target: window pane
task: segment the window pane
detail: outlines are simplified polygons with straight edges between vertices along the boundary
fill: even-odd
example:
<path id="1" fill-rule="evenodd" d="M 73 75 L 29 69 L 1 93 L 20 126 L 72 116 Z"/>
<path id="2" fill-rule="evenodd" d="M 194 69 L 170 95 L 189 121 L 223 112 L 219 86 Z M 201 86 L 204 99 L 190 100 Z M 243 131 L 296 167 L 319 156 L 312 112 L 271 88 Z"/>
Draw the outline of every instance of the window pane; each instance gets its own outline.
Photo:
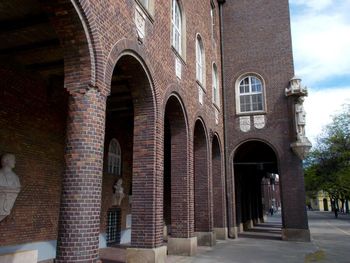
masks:
<path id="1" fill-rule="evenodd" d="M 249 76 L 241 80 L 239 87 L 240 99 L 240 105 L 239 107 L 241 112 L 257 111 L 261 111 L 264 110 L 263 103 L 263 90 L 262 83 L 260 79 L 254 76 Z"/>

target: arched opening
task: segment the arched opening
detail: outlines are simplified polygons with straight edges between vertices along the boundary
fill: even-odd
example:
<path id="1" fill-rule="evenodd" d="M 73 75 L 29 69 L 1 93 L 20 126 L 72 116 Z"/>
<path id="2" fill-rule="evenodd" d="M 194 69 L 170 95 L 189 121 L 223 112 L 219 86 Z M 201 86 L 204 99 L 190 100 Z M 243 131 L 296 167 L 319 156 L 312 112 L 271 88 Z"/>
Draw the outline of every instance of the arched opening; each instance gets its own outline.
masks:
<path id="1" fill-rule="evenodd" d="M 225 189 L 225 185 L 224 176 L 222 172 L 222 162 L 221 151 L 219 141 L 217 136 L 215 135 L 212 141 L 212 170 L 213 192 L 213 220 L 214 230 L 216 234 L 216 239 L 226 239 L 228 234 L 226 220 L 226 206 Z"/>
<path id="2" fill-rule="evenodd" d="M 68 94 L 64 86 L 64 51 L 61 37 L 64 33 L 64 27 L 60 28 L 62 35 L 57 33 L 57 28 L 52 21 L 56 19 L 54 14 L 56 7 L 47 2 L 42 7 L 42 1 L 35 0 L 21 1 L 3 0 L 0 5 L 0 75 L 1 79 L 0 98 L 0 157 L 6 153 L 13 153 L 16 158 L 16 166 L 13 171 L 18 175 L 21 185 L 21 189 L 11 213 L 0 223 L 0 255 L 6 246 L 6 252 L 13 252 L 20 246 L 38 250 L 38 260 L 43 261 L 52 259 L 56 257 L 56 241 L 58 237 L 58 223 L 62 181 L 65 163 L 64 156 L 68 103 Z M 68 0 L 62 11 L 69 9 L 75 10 Z M 78 16 L 73 11 L 66 16 Z"/>
<path id="3" fill-rule="evenodd" d="M 125 244 L 129 243 L 133 246 L 148 248 L 156 247 L 163 242 L 159 237 L 153 235 L 145 236 L 145 232 L 159 227 L 153 214 L 159 213 L 152 208 L 152 204 L 157 202 L 155 189 L 161 192 L 162 188 L 157 188 L 157 175 L 155 169 L 156 152 L 155 133 L 155 104 L 151 81 L 143 62 L 136 55 L 127 53 L 119 58 L 114 69 L 111 81 L 111 92 L 107 100 L 105 139 L 105 150 L 102 198 L 101 227 L 102 236 L 106 246 L 118 243 Z M 121 169 L 120 174 L 113 174 L 108 172 L 108 146 L 113 138 L 119 141 L 121 153 Z M 112 210 L 117 215 L 111 219 L 109 214 Z M 116 229 L 113 233 L 110 229 Z"/>
<path id="4" fill-rule="evenodd" d="M 325 197 L 323 200 L 323 205 L 324 211 L 329 211 L 328 205 L 328 201 Z"/>
<path id="5" fill-rule="evenodd" d="M 268 213 L 273 214 L 280 211 L 281 207 L 279 188 L 278 163 L 276 154 L 272 148 L 264 142 L 254 140 L 243 143 L 239 146 L 235 153 L 233 162 L 234 168 L 236 203 L 236 221 L 240 231 L 252 229 L 254 225 L 264 221 L 264 216 Z"/>
<path id="6" fill-rule="evenodd" d="M 179 99 L 175 96 L 171 96 L 167 102 L 165 110 L 164 133 L 164 201 L 163 218 L 167 234 L 169 234 L 171 238 L 187 238 L 191 236 L 191 231 L 189 219 L 190 211 L 190 203 L 189 194 L 190 182 L 188 172 L 188 149 L 187 151 L 188 140 L 186 118 L 183 108 Z"/>
<path id="7" fill-rule="evenodd" d="M 212 200 L 212 191 L 211 193 L 212 182 L 209 173 L 208 143 L 204 126 L 201 120 L 197 120 L 195 124 L 194 133 L 194 145 L 193 147 L 194 155 L 194 222 L 195 230 L 198 241 L 198 245 L 203 246 L 211 246 L 215 245 L 215 236 L 213 233 L 213 215 L 212 211 L 213 207 Z"/>

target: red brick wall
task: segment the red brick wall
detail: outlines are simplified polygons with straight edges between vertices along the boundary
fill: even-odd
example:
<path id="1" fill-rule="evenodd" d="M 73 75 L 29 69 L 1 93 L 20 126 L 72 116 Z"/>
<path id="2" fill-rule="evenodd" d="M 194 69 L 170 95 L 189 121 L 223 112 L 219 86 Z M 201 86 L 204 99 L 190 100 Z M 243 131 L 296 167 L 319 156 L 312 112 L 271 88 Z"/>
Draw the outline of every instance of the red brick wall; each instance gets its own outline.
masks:
<path id="1" fill-rule="evenodd" d="M 272 146 L 278 158 L 282 198 L 284 206 L 283 214 L 284 227 L 303 229 L 307 227 L 307 220 L 305 210 L 304 186 L 301 162 L 291 150 L 290 145 L 296 138 L 293 128 L 293 116 L 291 110 L 291 103 L 285 96 L 285 90 L 294 74 L 290 28 L 289 8 L 287 0 L 270 0 L 262 2 L 258 0 L 251 1 L 226 1 L 223 11 L 224 15 L 223 19 L 224 33 L 223 37 L 224 45 L 224 66 L 226 107 L 225 111 L 227 115 L 226 125 L 228 138 L 226 143 L 230 154 L 228 165 L 232 162 L 235 150 L 239 144 L 247 140 L 255 139 L 264 141 Z M 239 128 L 239 117 L 236 113 L 235 84 L 240 75 L 254 71 L 262 76 L 265 82 L 266 96 L 266 127 L 260 130 L 253 127 L 249 132 L 241 132 Z M 283 192 L 283 188 L 288 190 Z"/>
<path id="2" fill-rule="evenodd" d="M 56 101 L 64 101 L 64 97 L 58 95 L 64 93 L 63 88 L 54 90 L 54 93 L 49 93 L 47 84 L 34 74 L 28 74 L 15 70 L 0 68 L 1 85 L 0 96 L 0 155 L 10 152 L 16 155 L 16 166 L 14 170 L 21 180 L 21 190 L 11 214 L 0 223 L 0 246 L 12 245 L 22 243 L 57 239 L 57 232 L 58 212 L 60 203 L 61 183 L 64 164 L 64 148 L 66 117 L 66 103 L 57 106 Z"/>

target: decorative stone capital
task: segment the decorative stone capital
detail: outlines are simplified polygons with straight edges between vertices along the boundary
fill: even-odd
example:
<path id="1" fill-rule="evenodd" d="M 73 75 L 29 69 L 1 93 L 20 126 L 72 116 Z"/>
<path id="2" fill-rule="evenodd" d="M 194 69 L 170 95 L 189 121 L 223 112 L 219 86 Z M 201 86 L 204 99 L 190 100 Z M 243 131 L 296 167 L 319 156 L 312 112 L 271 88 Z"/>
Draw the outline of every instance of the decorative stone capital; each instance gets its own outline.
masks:
<path id="1" fill-rule="evenodd" d="M 295 142 L 291 144 L 291 147 L 293 151 L 299 158 L 299 159 L 304 160 L 309 152 L 312 146 L 311 142 L 309 141 L 307 137 L 302 137 L 302 138 Z"/>
<path id="2" fill-rule="evenodd" d="M 301 84 L 301 79 L 295 76 L 290 80 L 290 84 L 289 87 L 285 89 L 285 94 L 287 97 L 292 96 L 300 97 L 303 96 L 307 96 L 308 94 L 307 87 L 303 87 Z"/>

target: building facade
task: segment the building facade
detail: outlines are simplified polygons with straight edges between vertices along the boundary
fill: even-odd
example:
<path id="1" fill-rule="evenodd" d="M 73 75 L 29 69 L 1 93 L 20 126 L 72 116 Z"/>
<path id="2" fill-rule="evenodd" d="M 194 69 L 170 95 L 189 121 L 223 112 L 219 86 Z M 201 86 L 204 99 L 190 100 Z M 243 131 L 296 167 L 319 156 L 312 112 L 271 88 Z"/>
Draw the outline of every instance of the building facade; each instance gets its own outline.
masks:
<path id="1" fill-rule="evenodd" d="M 279 174 L 283 217 L 283 238 L 287 240 L 308 240 L 309 236 L 305 206 L 305 196 L 301 161 L 291 144 L 307 145 L 297 131 L 303 125 L 296 120 L 297 96 L 287 96 L 292 89 L 290 81 L 294 75 L 287 0 L 245 1 L 124 0 L 119 1 L 63 0 L 37 1 L 4 0 L 0 5 L 0 73 L 2 80 L 0 92 L 0 153 L 2 160 L 0 243 L 0 255 L 23 250 L 37 250 L 39 262 L 98 262 L 100 248 L 119 243 L 130 244 L 127 253 L 127 262 L 163 262 L 167 254 L 194 255 L 198 245 L 213 246 L 216 239 L 235 238 L 242 225 L 263 220 L 261 180 L 269 174 Z M 10 177 L 19 180 L 11 185 Z"/>

